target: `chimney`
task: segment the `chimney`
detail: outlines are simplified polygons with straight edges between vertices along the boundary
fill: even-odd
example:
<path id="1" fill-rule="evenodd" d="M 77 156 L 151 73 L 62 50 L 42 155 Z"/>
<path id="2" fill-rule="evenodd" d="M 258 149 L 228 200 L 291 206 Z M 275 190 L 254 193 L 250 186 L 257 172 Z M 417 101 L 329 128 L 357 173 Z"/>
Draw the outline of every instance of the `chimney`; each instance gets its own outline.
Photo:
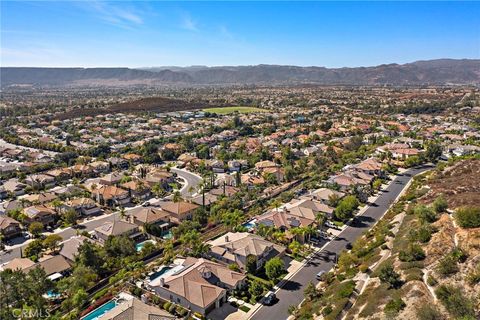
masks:
<path id="1" fill-rule="evenodd" d="M 225 235 L 225 242 L 229 242 L 229 236 L 227 235 Z"/>
<path id="2" fill-rule="evenodd" d="M 163 288 L 165 285 L 165 281 L 163 277 L 161 277 L 160 280 L 160 284 Z"/>

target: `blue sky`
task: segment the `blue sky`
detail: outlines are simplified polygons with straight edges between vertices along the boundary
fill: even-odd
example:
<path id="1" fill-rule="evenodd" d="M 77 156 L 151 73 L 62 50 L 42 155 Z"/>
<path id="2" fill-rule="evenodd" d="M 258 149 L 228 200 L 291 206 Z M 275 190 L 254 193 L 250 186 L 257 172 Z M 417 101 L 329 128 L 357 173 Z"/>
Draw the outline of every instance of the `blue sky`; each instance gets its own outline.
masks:
<path id="1" fill-rule="evenodd" d="M 77 66 L 91 67 L 100 66 L 118 66 L 133 67 L 179 65 L 242 65 L 263 64 L 313 65 L 331 67 L 371 66 L 386 63 L 403 63 L 425 59 L 448 58 L 480 58 L 480 3 L 476 2 L 217 2 L 65 1 L 1 1 L 1 66 L 50 66 L 54 67 Z"/>

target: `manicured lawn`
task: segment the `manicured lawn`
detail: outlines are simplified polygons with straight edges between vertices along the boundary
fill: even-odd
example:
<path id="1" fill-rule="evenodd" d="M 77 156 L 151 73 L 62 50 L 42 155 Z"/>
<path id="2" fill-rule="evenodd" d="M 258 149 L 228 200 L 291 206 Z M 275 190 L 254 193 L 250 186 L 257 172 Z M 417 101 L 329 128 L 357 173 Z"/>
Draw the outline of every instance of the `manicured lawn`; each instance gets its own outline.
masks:
<path id="1" fill-rule="evenodd" d="M 215 108 L 211 108 L 203 109 L 204 112 L 207 112 L 219 114 L 230 114 L 235 112 L 242 113 L 250 113 L 267 112 L 267 110 L 265 109 L 258 108 L 254 107 L 240 106 L 233 106 L 231 107 Z"/>

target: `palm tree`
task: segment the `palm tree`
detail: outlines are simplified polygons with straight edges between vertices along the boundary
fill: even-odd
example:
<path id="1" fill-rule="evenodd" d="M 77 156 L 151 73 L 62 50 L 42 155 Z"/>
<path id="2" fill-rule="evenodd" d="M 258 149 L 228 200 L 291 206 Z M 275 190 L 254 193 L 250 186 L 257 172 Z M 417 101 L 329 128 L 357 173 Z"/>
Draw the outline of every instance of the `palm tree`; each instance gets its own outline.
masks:
<path id="1" fill-rule="evenodd" d="M 124 219 L 126 215 L 125 210 L 126 209 L 122 206 L 119 211 L 120 215 L 121 218 Z"/>
<path id="2" fill-rule="evenodd" d="M 223 216 L 224 224 L 231 230 L 235 229 L 240 223 L 242 221 L 243 213 L 239 210 L 233 210 L 235 211 L 225 213 Z"/>
<path id="3" fill-rule="evenodd" d="M 284 231 L 279 230 L 274 232 L 273 231 L 272 237 L 276 242 L 284 244 L 287 242 L 287 237 Z"/>
<path id="4" fill-rule="evenodd" d="M 303 239 L 305 234 L 305 229 L 302 227 L 294 227 L 289 230 L 289 232 L 293 235 L 298 239 L 299 236 L 302 236 Z"/>
<path id="5" fill-rule="evenodd" d="M 318 213 L 315 220 L 317 224 L 320 228 L 321 229 L 323 228 L 324 224 L 326 221 L 326 215 L 323 213 Z"/>
<path id="6" fill-rule="evenodd" d="M 178 190 L 174 192 L 173 197 L 173 202 L 179 202 L 183 201 L 183 199 L 180 192 Z"/>

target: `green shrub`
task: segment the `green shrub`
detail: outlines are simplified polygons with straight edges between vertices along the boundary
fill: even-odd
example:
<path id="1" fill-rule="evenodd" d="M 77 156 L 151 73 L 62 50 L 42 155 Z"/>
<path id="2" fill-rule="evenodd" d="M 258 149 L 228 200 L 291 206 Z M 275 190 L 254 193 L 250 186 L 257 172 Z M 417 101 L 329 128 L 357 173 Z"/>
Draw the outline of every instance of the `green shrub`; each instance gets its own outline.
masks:
<path id="1" fill-rule="evenodd" d="M 474 285 L 480 282 L 480 263 L 478 263 L 475 269 L 468 273 L 466 278 L 467 282 L 471 285 Z"/>
<path id="2" fill-rule="evenodd" d="M 425 253 L 419 244 L 410 244 L 407 250 L 405 251 L 400 251 L 399 254 L 399 259 L 404 262 L 417 261 L 425 259 Z"/>
<path id="3" fill-rule="evenodd" d="M 418 320 L 441 320 L 445 318 L 442 315 L 434 305 L 428 304 L 422 304 L 416 311 L 416 313 Z"/>
<path id="4" fill-rule="evenodd" d="M 436 269 L 437 272 L 444 277 L 447 276 L 457 273 L 459 270 L 457 263 L 457 262 L 451 255 L 447 255 L 447 256 L 441 259 Z"/>
<path id="5" fill-rule="evenodd" d="M 92 300 L 97 300 L 99 299 L 108 293 L 109 289 L 108 288 L 104 288 L 93 295 Z"/>
<path id="6" fill-rule="evenodd" d="M 182 317 L 183 317 L 187 314 L 187 310 L 184 308 L 178 305 L 175 309 L 176 313 Z"/>
<path id="7" fill-rule="evenodd" d="M 369 266 L 365 264 L 363 264 L 359 266 L 359 270 L 361 273 L 365 273 L 369 270 Z"/>
<path id="8" fill-rule="evenodd" d="M 437 216 L 436 212 L 432 209 L 424 205 L 417 205 L 414 210 L 415 215 L 423 222 L 427 222 L 431 223 L 436 221 L 437 220 Z"/>
<path id="9" fill-rule="evenodd" d="M 412 241 L 418 241 L 422 243 L 426 243 L 430 241 L 432 233 L 432 229 L 428 224 L 424 224 L 417 229 L 412 229 L 409 233 L 409 239 Z"/>
<path id="10" fill-rule="evenodd" d="M 437 297 L 447 310 L 453 317 L 458 318 L 464 317 L 466 318 L 470 317 L 474 320 L 475 314 L 474 305 L 473 301 L 469 299 L 465 296 L 460 288 L 449 285 L 441 285 L 434 291 Z"/>
<path id="11" fill-rule="evenodd" d="M 436 213 L 440 213 L 445 212 L 448 207 L 448 204 L 446 200 L 443 196 L 444 195 L 439 195 L 434 201 L 432 205 Z"/>
<path id="12" fill-rule="evenodd" d="M 331 305 L 329 304 L 323 308 L 322 311 L 322 315 L 325 316 L 326 316 L 332 313 L 333 309 Z"/>
<path id="13" fill-rule="evenodd" d="M 175 303 L 174 305 L 173 303 L 169 306 L 168 311 L 169 313 L 174 314 L 174 313 L 176 309 Z"/>
<path id="14" fill-rule="evenodd" d="M 450 253 L 450 254 L 456 261 L 461 263 L 465 262 L 468 257 L 466 253 L 460 248 L 459 247 L 455 247 Z"/>
<path id="15" fill-rule="evenodd" d="M 246 313 L 250 311 L 250 308 L 244 305 L 243 305 L 238 308 Z"/>
<path id="16" fill-rule="evenodd" d="M 430 286 L 434 286 L 438 284 L 438 282 L 434 276 L 430 275 L 427 278 L 427 284 Z"/>
<path id="17" fill-rule="evenodd" d="M 405 282 L 416 281 L 422 281 L 423 279 L 423 271 L 420 269 L 414 268 L 416 269 L 410 269 L 406 274 Z"/>
<path id="18" fill-rule="evenodd" d="M 383 265 L 379 272 L 379 278 L 383 283 L 387 283 L 392 288 L 396 288 L 401 286 L 402 282 L 400 278 L 400 275 L 396 272 L 395 271 L 392 265 L 388 265 Z"/>
<path id="19" fill-rule="evenodd" d="M 457 222 L 461 227 L 466 228 L 473 228 L 480 227 L 480 207 L 467 206 L 458 209 L 455 214 L 455 218 Z"/>
<path id="20" fill-rule="evenodd" d="M 339 297 L 346 298 L 350 297 L 353 292 L 355 288 L 355 282 L 353 281 L 349 281 L 346 283 L 342 284 L 337 293 Z"/>
<path id="21" fill-rule="evenodd" d="M 399 299 L 394 299 L 389 301 L 386 305 L 384 309 L 384 312 L 388 315 L 395 315 L 397 314 L 406 307 L 406 305 L 404 301 L 402 299 L 398 298 Z"/>

